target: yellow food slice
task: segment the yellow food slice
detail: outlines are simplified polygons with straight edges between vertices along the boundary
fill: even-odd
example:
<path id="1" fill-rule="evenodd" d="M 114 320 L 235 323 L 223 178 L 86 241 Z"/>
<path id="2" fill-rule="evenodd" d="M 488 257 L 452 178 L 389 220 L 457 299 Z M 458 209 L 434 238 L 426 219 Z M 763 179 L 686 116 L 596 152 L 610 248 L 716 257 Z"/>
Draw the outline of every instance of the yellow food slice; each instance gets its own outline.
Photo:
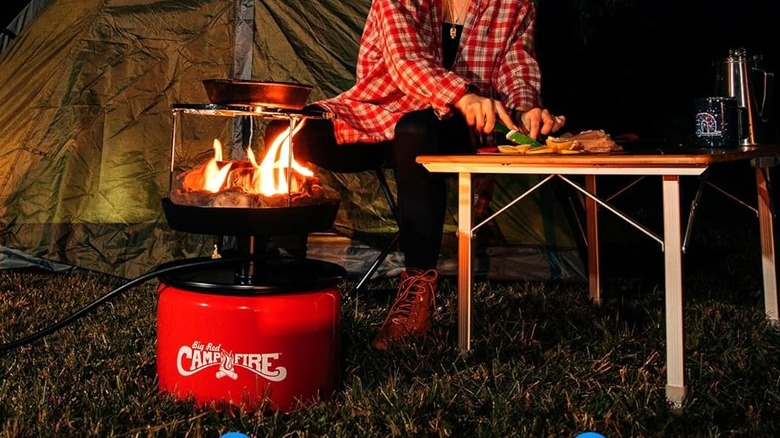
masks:
<path id="1" fill-rule="evenodd" d="M 558 151 L 565 150 L 575 150 L 582 149 L 577 141 L 578 140 L 569 140 L 558 138 L 552 137 L 548 137 L 546 141 L 546 145 L 551 147 L 555 147 Z"/>
<path id="2" fill-rule="evenodd" d="M 530 145 L 519 145 L 515 146 L 505 145 L 496 146 L 501 153 L 512 154 L 525 154 L 529 149 Z"/>
<path id="3" fill-rule="evenodd" d="M 557 148 L 548 146 L 544 146 L 535 148 L 531 148 L 530 147 L 526 154 L 546 154 L 555 153 L 557 152 Z"/>
<path id="4" fill-rule="evenodd" d="M 578 150 L 565 149 L 562 149 L 558 150 L 559 155 L 560 154 L 577 154 L 584 153 L 584 151 L 580 149 Z"/>

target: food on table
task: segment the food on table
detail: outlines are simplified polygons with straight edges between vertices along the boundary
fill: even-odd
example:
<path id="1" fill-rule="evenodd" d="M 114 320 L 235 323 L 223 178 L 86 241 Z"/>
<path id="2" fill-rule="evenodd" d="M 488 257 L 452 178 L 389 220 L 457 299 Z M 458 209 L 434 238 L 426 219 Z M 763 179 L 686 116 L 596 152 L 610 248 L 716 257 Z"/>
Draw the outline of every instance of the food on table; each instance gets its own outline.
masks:
<path id="1" fill-rule="evenodd" d="M 565 133 L 558 137 L 550 136 L 547 137 L 544 144 L 537 142 L 531 143 L 526 140 L 526 143 L 515 145 L 500 145 L 497 147 L 499 152 L 506 154 L 526 154 L 530 155 L 541 154 L 568 154 L 591 153 L 605 153 L 621 151 L 623 150 L 621 146 L 614 142 L 609 134 L 602 130 L 587 130 L 575 134 L 569 133 Z"/>
<path id="2" fill-rule="evenodd" d="M 556 146 L 545 145 L 537 148 L 533 148 L 528 150 L 527 154 L 546 154 L 557 153 L 558 151 Z"/>
<path id="3" fill-rule="evenodd" d="M 604 153 L 622 151 L 622 147 L 613 141 L 611 136 L 603 130 L 587 130 L 576 134 L 566 133 L 558 137 L 548 137 L 547 141 L 560 142 L 564 142 L 575 141 L 580 149 L 586 152 L 593 153 Z"/>
<path id="4" fill-rule="evenodd" d="M 501 145 L 497 146 L 499 152 L 507 154 L 523 154 L 527 153 L 531 146 L 528 143 L 523 145 Z"/>
<path id="5" fill-rule="evenodd" d="M 575 140 L 564 138 L 548 137 L 546 140 L 546 145 L 551 148 L 556 150 L 558 152 L 568 151 L 573 152 L 578 151 L 582 151 L 582 147 L 577 140 Z"/>

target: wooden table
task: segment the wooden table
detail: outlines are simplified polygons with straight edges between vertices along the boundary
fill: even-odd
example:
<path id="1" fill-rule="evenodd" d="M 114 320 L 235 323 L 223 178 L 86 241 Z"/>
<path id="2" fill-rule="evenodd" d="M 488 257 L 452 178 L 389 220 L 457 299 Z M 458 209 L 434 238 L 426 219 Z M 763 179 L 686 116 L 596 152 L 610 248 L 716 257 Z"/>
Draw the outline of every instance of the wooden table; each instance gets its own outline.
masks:
<path id="1" fill-rule="evenodd" d="M 708 151 L 673 148 L 631 153 L 558 155 L 520 155 L 498 154 L 433 156 L 421 156 L 416 159 L 431 172 L 454 173 L 458 174 L 458 339 L 459 347 L 469 351 L 471 344 L 472 295 L 473 279 L 473 252 L 472 239 L 477 228 L 552 178 L 559 177 L 586 196 L 585 208 L 587 223 L 589 294 L 594 301 L 599 302 L 601 290 L 600 280 L 597 213 L 600 206 L 614 212 L 659 242 L 664 253 L 667 375 L 666 398 L 674 404 L 681 404 L 687 392 L 684 374 L 683 280 L 682 268 L 680 178 L 684 176 L 700 176 L 709 168 L 720 163 L 754 160 L 757 194 L 757 211 L 759 220 L 766 317 L 777 324 L 778 318 L 778 303 L 773 226 L 768 168 L 774 166 L 780 151 L 780 146 L 762 146 L 751 150 Z M 662 184 L 663 210 L 663 236 L 659 237 L 614 209 L 596 195 L 596 178 L 600 175 L 660 176 Z M 474 173 L 489 174 L 526 174 L 547 175 L 546 179 L 519 196 L 481 224 L 473 225 L 473 208 L 472 177 Z M 566 175 L 583 175 L 585 180 L 585 188 L 570 180 Z"/>

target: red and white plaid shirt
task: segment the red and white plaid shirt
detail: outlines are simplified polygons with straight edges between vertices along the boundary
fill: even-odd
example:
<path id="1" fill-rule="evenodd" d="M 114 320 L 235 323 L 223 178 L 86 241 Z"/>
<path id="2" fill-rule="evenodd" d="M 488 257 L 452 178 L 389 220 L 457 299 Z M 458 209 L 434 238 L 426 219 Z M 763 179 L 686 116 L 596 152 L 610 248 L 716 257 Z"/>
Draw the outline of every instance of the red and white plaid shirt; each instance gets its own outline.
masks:
<path id="1" fill-rule="evenodd" d="M 431 107 L 441 119 L 447 117 L 455 110 L 453 106 L 467 91 L 469 86 L 475 86 L 481 95 L 500 99 L 506 108 L 526 110 L 540 105 L 540 73 L 534 50 L 535 8 L 532 0 L 476 0 L 471 2 L 464 26 L 459 51 L 451 72 L 442 66 L 442 12 L 440 0 L 373 0 L 362 37 L 358 59 L 356 85 L 333 98 L 316 103 L 336 113 L 335 132 L 338 143 L 375 142 L 393 139 L 396 122 L 406 113 Z"/>

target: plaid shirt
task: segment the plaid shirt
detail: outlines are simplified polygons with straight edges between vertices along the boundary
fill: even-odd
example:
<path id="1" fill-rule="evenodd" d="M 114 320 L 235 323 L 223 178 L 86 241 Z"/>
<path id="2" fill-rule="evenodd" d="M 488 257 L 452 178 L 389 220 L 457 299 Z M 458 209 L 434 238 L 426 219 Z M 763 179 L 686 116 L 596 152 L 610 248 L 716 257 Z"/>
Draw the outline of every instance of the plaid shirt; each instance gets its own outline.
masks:
<path id="1" fill-rule="evenodd" d="M 540 73 L 533 46 L 535 11 L 533 0 L 475 0 L 470 4 L 457 57 L 451 71 L 442 67 L 442 23 L 441 2 L 429 0 L 373 0 L 361 40 L 355 86 L 337 96 L 317 103 L 335 113 L 335 132 L 338 143 L 375 142 L 393 139 L 395 123 L 406 113 L 431 107 L 440 118 L 449 117 L 455 110 L 453 106 L 471 87 L 476 87 L 481 95 L 500 99 L 506 108 L 525 110 L 540 105 Z"/>

